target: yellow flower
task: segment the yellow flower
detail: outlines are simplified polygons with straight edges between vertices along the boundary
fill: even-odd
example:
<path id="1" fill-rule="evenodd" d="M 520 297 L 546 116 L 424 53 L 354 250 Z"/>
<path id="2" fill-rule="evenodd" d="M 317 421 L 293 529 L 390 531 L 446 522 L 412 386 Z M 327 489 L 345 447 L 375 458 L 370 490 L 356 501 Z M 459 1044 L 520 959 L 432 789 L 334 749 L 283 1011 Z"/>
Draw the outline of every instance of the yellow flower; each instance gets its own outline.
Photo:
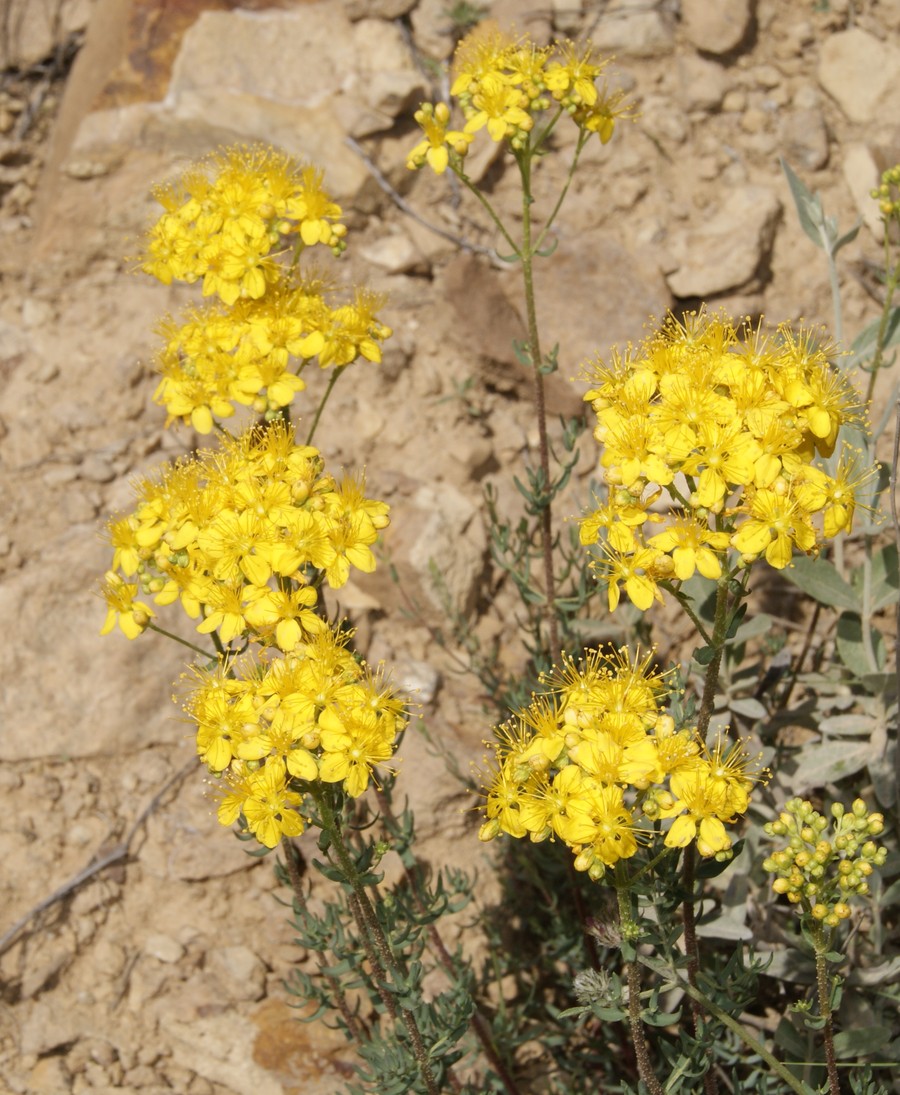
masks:
<path id="1" fill-rule="evenodd" d="M 474 109 L 465 125 L 465 132 L 471 134 L 486 126 L 491 139 L 496 142 L 528 132 L 533 127 L 533 119 L 526 109 L 528 102 L 527 96 L 520 90 L 511 86 L 498 76 L 489 73 L 481 82 L 472 99 Z"/>
<path id="2" fill-rule="evenodd" d="M 618 860 L 632 857 L 639 849 L 633 817 L 625 803 L 622 789 L 617 786 L 597 786 L 584 789 L 583 793 L 572 799 L 567 806 L 568 819 L 563 828 L 564 838 L 572 845 L 581 846 L 575 861 L 575 869 L 588 870 L 595 858 L 606 866 L 614 866 Z"/>
<path id="3" fill-rule="evenodd" d="M 239 756 L 242 744 L 257 732 L 258 715 L 248 691 L 244 688 L 237 696 L 222 686 L 221 676 L 212 673 L 201 679 L 201 686 L 191 695 L 186 709 L 197 724 L 197 751 L 203 763 L 213 772 L 220 772 L 227 768 L 235 757 Z"/>
<path id="4" fill-rule="evenodd" d="M 725 823 L 734 823 L 737 815 L 745 813 L 749 805 L 749 796 L 753 783 L 766 780 L 766 773 L 750 770 L 751 757 L 743 742 L 732 743 L 726 748 L 723 739 L 719 737 L 712 752 L 704 751 L 695 764 L 680 768 L 672 775 L 670 783 L 672 792 L 678 798 L 671 808 L 660 812 L 659 817 L 676 817 L 664 841 L 667 847 L 685 847 L 694 839 L 700 856 L 709 857 L 731 849 L 731 840 L 725 829 Z"/>
<path id="5" fill-rule="evenodd" d="M 581 770 L 575 765 L 569 765 L 561 770 L 551 781 L 538 775 L 519 796 L 519 819 L 532 840 L 536 842 L 547 838 L 553 833 L 565 839 L 568 807 L 581 792 L 583 777 Z"/>
<path id="6" fill-rule="evenodd" d="M 409 154 L 407 160 L 407 168 L 414 170 L 420 168 L 427 162 L 436 174 L 442 174 L 450 163 L 450 150 L 460 158 L 464 157 L 473 138 L 472 133 L 449 130 L 450 110 L 446 103 L 439 103 L 435 106 L 424 102 L 414 116 L 415 121 L 420 125 L 425 134 L 425 139 L 415 146 Z"/>
<path id="7" fill-rule="evenodd" d="M 284 652 L 292 652 L 305 637 L 324 628 L 326 624 L 312 609 L 317 600 L 316 592 L 312 587 L 302 585 L 295 589 L 272 589 L 267 586 L 249 588 L 246 593 L 246 607 L 243 614 L 246 621 L 258 637 L 265 638 L 273 634 L 277 645 Z"/>
<path id="8" fill-rule="evenodd" d="M 653 547 L 642 547 L 630 553 L 620 553 L 606 545 L 603 557 L 592 560 L 591 566 L 608 585 L 608 602 L 610 611 L 615 611 L 620 599 L 619 583 L 624 583 L 626 593 L 634 605 L 641 611 L 649 609 L 654 600 L 662 603 L 662 596 L 656 582 L 672 577 L 673 573 L 672 561 L 664 553 Z"/>
<path id="9" fill-rule="evenodd" d="M 114 571 L 108 571 L 105 577 L 103 593 L 107 603 L 107 616 L 99 634 L 105 635 L 112 631 L 117 623 L 128 639 L 134 639 L 147 628 L 155 614 L 150 607 L 134 599 L 137 594 L 138 585 L 126 582 Z"/>
<path id="10" fill-rule="evenodd" d="M 262 844 L 269 848 L 274 848 L 284 836 L 292 837 L 299 836 L 304 831 L 304 820 L 296 809 L 302 803 L 302 795 L 288 788 L 284 767 L 280 761 L 266 763 L 263 768 L 250 775 L 248 783 L 248 794 L 243 803 L 242 810 L 250 830 Z"/>
<path id="11" fill-rule="evenodd" d="M 753 559 L 764 553 L 767 562 L 777 569 L 783 569 L 790 564 L 795 544 L 802 552 L 812 552 L 816 545 L 816 534 L 808 513 L 789 492 L 772 489 L 762 489 L 754 492 L 749 505 L 749 517 L 739 524 L 731 540 L 732 546 L 746 558 Z"/>
<path id="12" fill-rule="evenodd" d="M 671 555 L 674 563 L 674 577 L 685 582 L 697 571 L 706 578 L 717 579 L 722 576 L 722 562 L 729 546 L 730 538 L 728 531 L 714 532 L 693 515 L 674 516 L 663 531 L 648 538 L 648 546 Z"/>
<path id="13" fill-rule="evenodd" d="M 333 708 L 327 708 L 319 718 L 322 749 L 319 776 L 325 782 L 342 782 L 344 788 L 351 797 L 359 797 L 367 788 L 373 767 L 391 758 L 394 744 L 394 732 L 392 727 L 388 728 L 371 711 L 357 708 L 339 713 Z"/>
<path id="14" fill-rule="evenodd" d="M 583 47 L 580 53 L 576 52 L 576 46 L 569 41 L 558 47 L 562 58 L 547 63 L 545 79 L 547 88 L 556 100 L 566 107 L 593 107 L 599 96 L 594 82 L 609 62 L 609 58 L 598 62 L 595 57 L 591 46 Z"/>

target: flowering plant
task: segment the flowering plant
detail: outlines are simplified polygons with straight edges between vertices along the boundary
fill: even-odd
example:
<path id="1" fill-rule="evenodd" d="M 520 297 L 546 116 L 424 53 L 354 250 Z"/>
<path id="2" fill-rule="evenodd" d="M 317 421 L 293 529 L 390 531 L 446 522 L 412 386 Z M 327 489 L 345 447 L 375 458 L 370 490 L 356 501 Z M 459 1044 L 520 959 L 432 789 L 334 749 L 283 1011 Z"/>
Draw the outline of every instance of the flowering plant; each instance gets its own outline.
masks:
<path id="1" fill-rule="evenodd" d="M 313 961 L 292 971 L 292 991 L 334 1018 L 358 1052 L 360 1089 L 383 1095 L 598 1090 L 598 1074 L 610 1090 L 678 1093 L 763 1090 L 811 1095 L 819 1079 L 837 1095 L 836 983 L 827 973 L 853 898 L 870 897 L 889 854 L 872 840 L 885 830 L 884 818 L 856 798 L 849 812 L 834 804 L 835 834 L 812 802 L 792 796 L 782 808 L 779 747 L 761 716 L 742 737 L 717 712 L 756 575 L 790 572 L 796 560 L 839 551 L 858 514 L 874 511 L 876 467 L 863 432 L 863 405 L 822 333 L 783 325 L 774 333 L 707 311 L 664 321 L 661 331 L 588 373 L 603 488 L 568 543 L 555 531 L 554 512 L 577 466 L 577 425 L 563 430 L 561 459 L 552 443 L 542 387 L 558 356 L 541 352 L 534 270 L 588 139 L 612 140 L 618 120 L 634 116 L 623 95 L 597 83 L 608 63 L 591 48 L 482 31 L 460 44 L 449 92 L 462 121 L 453 129 L 451 103 L 423 103 L 414 118 L 423 131 L 406 165 L 454 175 L 476 197 L 521 266 L 529 337 L 520 355 L 532 378 L 539 450 L 522 483 L 526 515 L 514 526 L 487 497 L 493 556 L 521 597 L 526 654 L 513 713 L 496 729 L 481 798 L 480 838 L 515 869 L 519 917 L 480 915 L 478 925 L 490 962 L 448 945 L 438 923 L 473 899 L 475 880 L 460 873 L 428 870 L 416 850 L 414 817 L 394 807 L 395 752 L 409 721 L 408 705 L 388 677 L 354 650 L 352 627 L 328 617 L 325 592 L 376 566 L 373 546 L 389 519 L 387 503 L 367 496 L 362 476 L 334 477 L 312 439 L 337 377 L 356 360 L 378 361 L 390 330 L 377 315 L 385 302 L 361 286 L 349 302 L 335 303 L 322 274 L 299 271 L 302 254 L 318 244 L 340 256 L 347 232 L 319 171 L 266 148 L 226 150 L 156 194 L 165 212 L 148 233 L 141 268 L 164 283 L 199 284 L 213 303 L 162 323 L 157 396 L 168 417 L 220 442 L 138 484 L 135 509 L 107 524 L 114 559 L 106 578 L 107 631 L 167 633 L 200 657 L 188 672 L 184 709 L 196 729 L 196 753 L 213 778 L 220 822 L 267 851 L 279 849 L 278 878 L 290 887 L 297 940 Z M 765 836 L 782 844 L 761 861 L 812 941 L 819 1014 L 808 1021 L 825 1046 L 798 1064 L 778 1054 L 778 1038 L 758 1038 L 745 1014 L 758 992 L 766 963 L 742 942 L 731 955 L 702 938 L 710 884 Z M 622 616 L 621 592 L 648 619 L 667 591 L 688 615 L 700 644 L 688 670 L 661 668 L 653 645 L 590 646 L 576 639 L 595 590 Z M 513 230 L 466 172 L 467 156 L 481 132 L 511 154 L 523 196 L 520 230 Z M 574 152 L 558 201 L 538 228 L 531 171 L 565 117 L 576 125 Z M 312 359 L 331 374 L 302 443 L 291 415 Z M 313 903 L 296 837 L 317 829 L 325 886 Z M 505 709 L 512 692 L 467 640 L 466 650 L 497 708 Z M 178 603 L 195 628 L 191 641 L 159 625 L 159 612 Z M 877 194 L 886 218 L 897 218 L 893 174 Z M 886 728 L 887 687 L 858 675 L 847 689 L 875 688 Z M 386 886 L 380 863 L 395 850 L 400 880 Z M 545 1075 L 533 1084 L 525 1050 L 537 1046 Z M 232 434 L 225 426 L 243 410 L 256 419 Z M 616 913 L 603 907 L 603 885 L 615 890 Z M 881 366 L 886 326 L 878 336 L 873 371 Z M 861 1069 L 853 1091 L 876 1091 Z M 509 945 L 517 930 L 530 946 Z"/>

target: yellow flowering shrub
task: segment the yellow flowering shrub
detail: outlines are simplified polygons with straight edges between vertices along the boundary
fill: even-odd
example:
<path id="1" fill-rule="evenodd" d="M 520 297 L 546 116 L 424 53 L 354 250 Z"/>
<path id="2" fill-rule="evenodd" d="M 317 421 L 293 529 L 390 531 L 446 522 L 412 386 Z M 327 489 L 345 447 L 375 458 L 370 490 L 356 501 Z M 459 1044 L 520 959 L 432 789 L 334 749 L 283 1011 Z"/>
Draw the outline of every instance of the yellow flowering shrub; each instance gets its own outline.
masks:
<path id="1" fill-rule="evenodd" d="M 607 585 L 610 610 L 618 605 L 621 586 L 637 608 L 644 610 L 661 597 L 659 584 L 685 581 L 697 572 L 711 580 L 739 571 L 761 558 L 778 570 L 788 566 L 795 551 L 815 555 L 825 541 L 851 529 L 857 489 L 870 473 L 859 473 L 853 453 L 846 445 L 828 469 L 824 460 L 834 455 L 842 427 L 861 423 L 860 399 L 848 381 L 829 364 L 830 347 L 816 343 L 813 333 L 781 326 L 773 339 L 721 317 L 700 313 L 680 323 L 670 316 L 660 333 L 591 370 L 587 399 L 597 418 L 595 437 L 603 446 L 600 460 L 609 498 L 581 521 L 581 542 L 597 548 L 591 566 Z"/>

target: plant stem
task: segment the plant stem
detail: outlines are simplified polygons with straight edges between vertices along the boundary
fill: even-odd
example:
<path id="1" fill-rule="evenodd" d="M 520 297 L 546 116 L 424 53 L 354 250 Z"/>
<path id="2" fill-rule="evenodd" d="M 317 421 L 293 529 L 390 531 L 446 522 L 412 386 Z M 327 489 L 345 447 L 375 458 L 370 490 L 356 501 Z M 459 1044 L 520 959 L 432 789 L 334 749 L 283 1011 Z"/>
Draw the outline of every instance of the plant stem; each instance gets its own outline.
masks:
<path id="1" fill-rule="evenodd" d="M 519 1089 L 498 1054 L 493 1039 L 490 1023 L 481 1009 L 478 1002 L 472 998 L 474 1009 L 470 1022 L 474 1033 L 481 1045 L 485 1056 L 496 1073 L 508 1095 L 519 1095 Z M 418 872 L 419 866 L 412 849 L 405 842 L 397 847 L 408 883 L 417 908 L 424 918 L 428 911 L 420 893 Z M 458 974 L 451 955 L 435 925 L 429 923 L 427 931 L 434 952 L 438 960 L 455 984 L 458 979 Z M 402 831 L 394 813 L 388 796 L 382 788 L 376 788 L 375 793 L 379 809 L 388 831 L 398 842 L 402 839 Z"/>
<path id="2" fill-rule="evenodd" d="M 811 1089 L 799 1080 L 779 1061 L 770 1053 L 763 1043 L 759 1041 L 731 1016 L 720 1008 L 700 990 L 681 979 L 673 969 L 671 975 L 672 979 L 683 991 L 740 1038 L 756 1054 L 798 1095 L 812 1095 Z"/>
<path id="3" fill-rule="evenodd" d="M 717 587 L 713 632 L 709 645 L 712 649 L 712 657 L 707 664 L 697 726 L 697 736 L 705 742 L 714 706 L 715 695 L 728 626 L 728 578 L 723 576 L 719 581 Z M 696 930 L 695 898 L 694 894 L 696 879 L 696 855 L 694 843 L 685 848 L 683 863 L 683 884 L 685 895 L 682 907 L 682 920 L 689 982 L 693 988 L 697 989 L 697 977 L 700 967 L 700 953 Z M 719 1090 L 713 1069 L 711 1052 L 706 1052 L 709 1066 L 703 1078 L 705 1095 L 714 1095 Z M 695 1036 L 699 1037 L 699 1032 L 703 1017 L 703 1010 L 696 999 L 692 998 L 692 1017 Z"/>
<path id="4" fill-rule="evenodd" d="M 835 1055 L 830 986 L 828 976 L 826 955 L 828 947 L 823 928 L 817 923 L 813 930 L 815 957 L 817 991 L 820 1017 L 824 1020 L 823 1034 L 830 1095 L 840 1095 L 841 1090 Z"/>
<path id="5" fill-rule="evenodd" d="M 203 649 L 173 633 L 151 622 L 147 626 L 148 629 L 158 633 L 190 649 L 208 659 L 212 660 L 216 660 L 216 654 Z"/>
<path id="6" fill-rule="evenodd" d="M 875 349 L 870 368 L 870 373 L 865 400 L 866 404 L 870 404 L 873 396 L 877 376 L 883 364 L 885 343 L 887 339 L 887 329 L 890 315 L 893 296 L 900 280 L 900 261 L 892 267 L 890 261 L 890 243 L 888 225 L 885 223 L 885 270 L 889 271 L 885 285 L 885 297 L 876 338 Z"/>
<path id="7" fill-rule="evenodd" d="M 683 865 L 683 884 L 685 891 L 685 897 L 682 907 L 682 918 L 687 965 L 688 981 L 696 990 L 700 961 L 699 946 L 696 931 L 696 922 L 694 897 L 696 857 L 695 847 L 693 843 L 685 847 Z M 717 1095 L 718 1086 L 713 1067 L 713 1058 L 710 1046 L 707 1042 L 705 1053 L 709 1065 L 703 1077 L 704 1092 L 708 1095 Z M 692 996 L 691 1008 L 694 1036 L 701 1043 L 701 1028 L 704 1018 L 704 1010 L 700 1003 Z"/>
<path id="8" fill-rule="evenodd" d="M 900 557 L 900 517 L 898 513 L 896 494 L 897 490 L 898 462 L 900 458 L 900 396 L 896 402 L 896 412 L 894 432 L 892 460 L 889 483 L 890 509 L 894 533 L 895 543 Z M 900 650 L 900 602 L 895 611 L 895 630 L 898 647 Z M 900 786 L 900 746 L 895 751 L 895 778 L 897 786 Z M 900 659 L 895 654 L 895 674 L 896 678 L 898 702 L 900 702 Z M 900 818 L 897 818 L 897 825 L 900 830 Z"/>
<path id="9" fill-rule="evenodd" d="M 339 376 L 347 366 L 338 366 L 333 368 L 328 383 L 326 390 L 316 410 L 315 415 L 306 439 L 306 445 L 311 445 L 320 419 L 326 404 L 336 383 Z"/>
<path id="10" fill-rule="evenodd" d="M 724 576 L 718 581 L 717 590 L 714 623 L 712 638 L 709 644 L 714 652 L 707 665 L 704 680 L 704 685 L 697 723 L 697 735 L 705 741 L 712 715 L 722 659 L 726 638 L 728 619 L 728 579 Z"/>
<path id="11" fill-rule="evenodd" d="M 541 535 L 548 636 L 548 653 L 553 662 L 559 654 L 555 580 L 553 561 L 553 540 L 550 486 L 551 481 L 544 384 L 543 357 L 541 351 L 534 290 L 531 206 L 534 200 L 531 191 L 531 159 L 529 151 L 516 155 L 522 183 L 523 201 L 523 220 L 521 257 L 528 332 L 528 345 L 533 373 L 533 397 L 539 437 L 539 457 L 541 473 L 541 489 L 547 493 L 540 506 Z"/>
<path id="12" fill-rule="evenodd" d="M 344 840 L 338 819 L 330 804 L 327 791 L 313 784 L 311 792 L 318 808 L 323 830 L 328 833 L 340 869 L 352 891 L 350 905 L 359 926 L 363 943 L 373 967 L 371 979 L 389 1013 L 396 1019 L 398 1011 L 409 1036 L 411 1045 L 424 1083 L 430 1095 L 440 1095 L 440 1090 L 430 1064 L 422 1036 L 412 1012 L 398 1005 L 395 998 L 382 984 L 388 971 L 399 982 L 404 980 L 402 971 L 370 901 L 362 879 Z"/>
<path id="13" fill-rule="evenodd" d="M 615 884 L 623 942 L 627 941 L 623 947 L 628 988 L 628 1000 L 629 1020 L 640 1079 L 653 1095 L 664 1095 L 664 1090 L 653 1069 L 641 1015 L 641 977 L 637 959 L 635 937 L 637 926 L 632 918 L 630 884 L 617 864 Z"/>

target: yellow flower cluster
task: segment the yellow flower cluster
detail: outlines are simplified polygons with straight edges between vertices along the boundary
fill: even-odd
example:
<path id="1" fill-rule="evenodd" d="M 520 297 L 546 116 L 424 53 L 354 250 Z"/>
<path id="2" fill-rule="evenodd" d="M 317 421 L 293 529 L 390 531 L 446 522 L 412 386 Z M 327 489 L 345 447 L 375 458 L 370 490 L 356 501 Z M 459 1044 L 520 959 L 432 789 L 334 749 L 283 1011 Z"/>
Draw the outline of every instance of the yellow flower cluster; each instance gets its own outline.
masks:
<path id="1" fill-rule="evenodd" d="M 242 815 L 249 830 L 267 847 L 274 847 L 284 835 L 292 838 L 304 830 L 302 806 L 306 783 L 338 783 L 354 798 L 366 791 L 374 766 L 388 762 L 407 720 L 403 702 L 380 675 L 359 662 L 347 648 L 349 635 L 325 626 L 284 656 L 256 661 L 244 668 L 223 662 L 213 671 L 194 670 L 196 681 L 184 708 L 197 726 L 197 750 L 201 759 L 222 781 L 218 821 L 229 827 Z"/>
<path id="2" fill-rule="evenodd" d="M 269 148 L 227 148 L 204 168 L 188 171 L 175 185 L 154 192 L 166 211 L 148 232 L 142 269 L 166 284 L 176 280 L 201 284 L 204 297 L 217 296 L 221 303 L 192 311 L 179 323 L 170 318 L 161 327 L 164 343 L 156 361 L 162 377 L 154 397 L 168 411 L 168 424 L 177 418 L 206 435 L 241 404 L 270 417 L 289 405 L 305 385 L 299 374 L 310 359 L 317 357 L 321 367 L 341 368 L 360 358 L 380 362 L 381 344 L 392 332 L 376 316 L 384 298 L 359 288 L 350 302 L 331 306 L 322 280 L 297 278 L 296 260 L 302 247 L 325 243 L 337 255 L 345 248 L 341 209 L 323 190 L 321 173 Z M 294 260 L 288 270 L 276 260 L 293 239 Z"/>
<path id="3" fill-rule="evenodd" d="M 131 514 L 111 520 L 107 531 L 114 550 L 113 567 L 107 578 L 108 612 L 103 634 L 118 624 L 130 639 L 146 628 L 154 612 L 133 600 L 138 587 L 160 607 L 179 602 L 190 618 L 199 620 L 198 633 L 216 632 L 219 642 L 252 641 L 290 651 L 326 626 L 314 610 L 317 586 L 324 580 L 334 589 L 347 582 L 351 566 L 369 573 L 376 565 L 371 546 L 388 522 L 388 504 L 365 497 L 363 480 L 347 476 L 339 483 L 327 472 L 318 449 L 297 444 L 292 429 L 279 421 L 224 440 L 221 452 L 205 451 L 168 469 L 160 480 L 145 479 L 137 488 L 139 503 Z"/>
<path id="4" fill-rule="evenodd" d="M 775 852 L 763 862 L 764 871 L 776 875 L 772 888 L 793 904 L 801 905 L 805 914 L 831 928 L 835 928 L 852 914 L 848 902 L 853 895 L 866 895 L 869 891 L 868 879 L 876 868 L 884 865 L 888 851 L 870 839 L 883 833 L 884 821 L 882 814 L 869 812 L 863 800 L 856 799 L 848 813 L 840 802 L 831 807 L 834 831 L 830 840 L 824 836 L 829 821 L 816 811 L 810 802 L 796 798 L 788 801 L 778 819 L 763 826 L 767 836 L 781 840 L 787 838 L 787 846 Z"/>
<path id="5" fill-rule="evenodd" d="M 594 436 L 604 446 L 600 461 L 609 490 L 608 501 L 581 521 L 581 543 L 600 546 L 591 566 L 607 585 L 611 611 L 619 602 L 621 587 L 641 611 L 660 598 L 659 583 L 687 580 L 696 572 L 716 580 L 731 567 L 736 571 L 762 557 L 779 570 L 790 563 L 794 550 L 815 555 L 823 542 L 852 527 L 857 488 L 867 478 L 846 448 L 828 474 L 820 460 L 833 454 L 842 425 L 860 422 L 859 400 L 851 385 L 831 366 L 827 347 L 817 345 L 811 332 L 794 333 L 784 325 L 771 340 L 759 330 L 739 329 L 726 318 L 699 313 L 680 323 L 670 316 L 662 331 L 608 365 L 595 365 L 586 397 L 598 418 Z"/>
<path id="6" fill-rule="evenodd" d="M 479 833 L 483 841 L 504 833 L 537 841 L 559 838 L 573 850 L 576 868 L 599 880 L 608 868 L 635 855 L 640 846 L 659 838 L 658 821 L 674 819 L 663 837 L 666 848 L 685 847 L 694 841 L 701 856 L 728 858 L 732 841 L 725 828 L 747 810 L 752 786 L 762 775 L 751 771 L 750 756 L 742 742 L 725 745 L 720 738 L 710 751 L 691 728 L 678 729 L 661 704 L 666 695 L 665 678 L 651 668 L 652 657 L 632 657 L 625 647 L 619 651 L 590 651 L 580 665 L 569 659 L 544 681 L 548 690 L 499 730 L 494 771 L 486 792 L 486 820 Z"/>
<path id="7" fill-rule="evenodd" d="M 175 279 L 193 284 L 202 279 L 203 296 L 217 295 L 229 306 L 240 297 L 260 298 L 280 275 L 272 253 L 282 248 L 284 238 L 296 233 L 303 245 L 324 244 L 339 254 L 344 247 L 345 226 L 340 223 L 341 209 L 324 190 L 322 173 L 315 168 L 299 166 L 291 157 L 267 147 L 233 147 L 209 159 L 209 170 L 193 167 L 174 184 L 154 190 L 154 196 L 166 211 L 148 233 L 142 269 L 167 285 Z"/>
<path id="8" fill-rule="evenodd" d="M 300 374 L 308 361 L 317 356 L 320 367 L 342 368 L 361 357 L 372 362 L 381 362 L 381 342 L 392 333 L 375 315 L 384 298 L 359 288 L 352 303 L 330 307 L 317 282 L 292 286 L 277 285 L 260 300 L 239 300 L 230 308 L 214 306 L 192 311 L 180 325 L 169 318 L 159 329 L 165 340 L 156 362 L 162 377 L 153 398 L 168 411 L 167 425 L 178 418 L 202 434 L 211 433 L 216 422 L 233 416 L 236 405 L 251 407 L 256 414 L 271 416 L 293 402 L 296 393 L 307 387 Z M 294 373 L 289 369 L 292 357 L 301 363 Z"/>
<path id="9" fill-rule="evenodd" d="M 565 112 L 584 134 L 596 133 L 604 144 L 612 138 L 617 118 L 626 115 L 622 93 L 598 89 L 596 82 L 609 61 L 596 56 L 591 46 L 577 47 L 569 41 L 539 48 L 528 37 L 514 38 L 495 31 L 478 28 L 460 42 L 454 62 L 454 79 L 449 93 L 460 105 L 465 121 L 462 131 L 449 129 L 450 109 L 448 105 L 424 103 L 414 117 L 426 135 L 408 155 L 407 168 L 418 169 L 426 163 L 437 173 L 442 173 L 450 163 L 458 169 L 476 132 L 485 128 L 493 142 L 508 141 L 513 149 L 524 148 L 537 116 L 554 111 L 553 119 Z"/>

